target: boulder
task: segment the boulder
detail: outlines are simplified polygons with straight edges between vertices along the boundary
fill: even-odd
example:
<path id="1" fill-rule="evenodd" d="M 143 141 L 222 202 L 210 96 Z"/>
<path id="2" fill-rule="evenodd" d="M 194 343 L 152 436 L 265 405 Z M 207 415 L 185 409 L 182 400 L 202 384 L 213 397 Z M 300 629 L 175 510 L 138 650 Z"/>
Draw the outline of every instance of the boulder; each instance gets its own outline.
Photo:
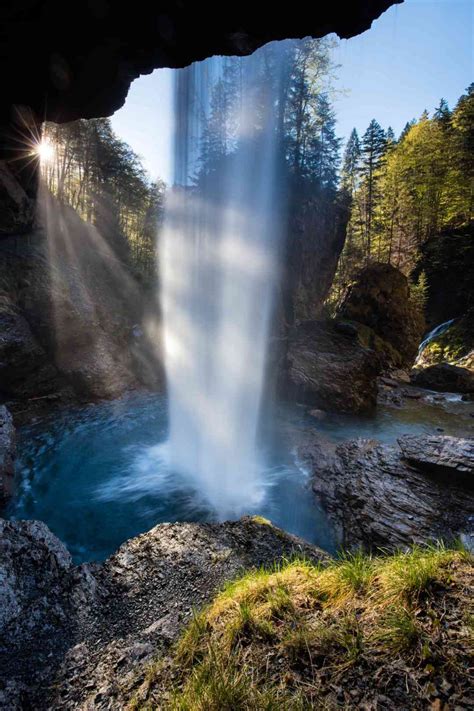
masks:
<path id="1" fill-rule="evenodd" d="M 390 264 L 374 263 L 364 268 L 350 287 L 338 311 L 338 318 L 355 322 L 371 329 L 376 337 L 388 345 L 379 344 L 377 349 L 388 365 L 399 367 L 411 366 L 415 359 L 424 328 L 424 322 L 420 311 L 410 297 L 410 289 L 408 281 L 404 274 Z"/>
<path id="2" fill-rule="evenodd" d="M 360 439 L 336 445 L 313 435 L 300 448 L 299 454 L 312 470 L 312 488 L 332 521 L 341 544 L 347 547 L 363 546 L 368 549 L 391 548 L 443 538 L 450 539 L 461 536 L 470 541 L 474 535 L 474 441 L 446 436 L 401 437 L 395 445 L 383 445 L 374 440 Z"/>
<path id="3" fill-rule="evenodd" d="M 424 388 L 441 392 L 466 393 L 470 393 L 474 392 L 474 372 L 470 369 L 445 363 L 441 363 L 420 369 L 415 369 L 412 374 L 411 379 L 412 383 L 418 387 Z"/>
<path id="4" fill-rule="evenodd" d="M 117 552 L 102 564 L 72 565 L 68 552 L 44 524 L 32 521 L 0 522 L 0 707 L 14 711 L 30 707 L 40 711 L 48 709 L 124 709 L 122 702 L 125 689 L 130 700 L 136 682 L 141 683 L 147 667 L 161 649 L 168 647 L 175 640 L 195 609 L 206 603 L 224 583 L 246 569 L 269 566 L 294 554 L 316 560 L 327 559 L 323 552 L 276 528 L 262 519 L 245 518 L 238 521 L 219 524 L 163 524 L 142 535 L 123 544 Z"/>
<path id="5" fill-rule="evenodd" d="M 324 410 L 334 410 L 344 412 L 368 412 L 376 406 L 377 388 L 376 378 L 380 372 L 381 364 L 376 354 L 370 349 L 363 346 L 359 339 L 357 330 L 346 324 L 339 324 L 334 321 L 306 321 L 291 330 L 288 337 L 287 364 L 287 393 L 300 401 Z"/>
<path id="6" fill-rule="evenodd" d="M 12 495 L 14 480 L 14 463 L 16 451 L 15 436 L 15 430 L 10 412 L 3 404 L 0 407 L 0 510 Z"/>

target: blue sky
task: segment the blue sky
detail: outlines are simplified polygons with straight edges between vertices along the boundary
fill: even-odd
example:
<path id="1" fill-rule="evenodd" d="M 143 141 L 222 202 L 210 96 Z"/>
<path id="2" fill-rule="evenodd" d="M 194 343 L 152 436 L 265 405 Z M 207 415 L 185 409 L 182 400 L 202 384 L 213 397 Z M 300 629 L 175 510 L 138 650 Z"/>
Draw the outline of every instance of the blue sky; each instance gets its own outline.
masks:
<path id="1" fill-rule="evenodd" d="M 373 117 L 386 129 L 390 124 L 398 135 L 407 120 L 420 115 L 425 108 L 431 112 L 443 96 L 452 107 L 474 78 L 474 0 L 406 0 L 403 4 L 392 7 L 375 22 L 370 30 L 352 39 L 339 41 L 334 53 L 334 61 L 341 65 L 337 72 L 337 96 L 335 102 L 338 135 L 346 139 L 354 126 L 362 134 Z M 172 70 L 163 69 L 137 79 L 132 85 L 125 105 L 111 119 L 116 133 L 140 155 L 151 177 L 161 177 L 169 182 L 172 171 Z"/>

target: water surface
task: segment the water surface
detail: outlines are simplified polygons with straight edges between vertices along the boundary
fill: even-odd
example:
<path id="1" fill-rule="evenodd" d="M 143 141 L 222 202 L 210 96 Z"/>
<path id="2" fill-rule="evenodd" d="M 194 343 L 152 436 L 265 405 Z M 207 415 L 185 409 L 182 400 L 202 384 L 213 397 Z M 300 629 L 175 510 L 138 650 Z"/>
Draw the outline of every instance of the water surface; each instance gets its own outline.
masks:
<path id="1" fill-rule="evenodd" d="M 169 466 L 167 408 L 165 398 L 154 394 L 136 393 L 118 400 L 65 411 L 35 424 L 21 428 L 18 434 L 18 493 L 8 513 L 13 518 L 32 518 L 44 521 L 68 547 L 76 562 L 103 559 L 115 551 L 121 543 L 161 522 L 188 521 L 218 521 L 218 514 L 204 497 L 197 481 L 174 472 Z M 356 437 L 371 437 L 390 444 L 403 434 L 443 433 L 461 436 L 474 436 L 474 403 L 463 403 L 458 396 L 450 396 L 444 405 L 408 401 L 403 408 L 380 407 L 374 417 L 328 415 L 318 421 L 301 406 L 281 406 L 266 431 L 260 449 L 260 475 L 264 485 L 263 496 L 258 503 L 249 502 L 246 513 L 262 515 L 288 531 L 296 534 L 330 551 L 334 551 L 334 541 L 329 523 L 311 493 L 307 474 L 296 461 L 295 450 L 301 431 L 316 430 L 337 442 Z"/>

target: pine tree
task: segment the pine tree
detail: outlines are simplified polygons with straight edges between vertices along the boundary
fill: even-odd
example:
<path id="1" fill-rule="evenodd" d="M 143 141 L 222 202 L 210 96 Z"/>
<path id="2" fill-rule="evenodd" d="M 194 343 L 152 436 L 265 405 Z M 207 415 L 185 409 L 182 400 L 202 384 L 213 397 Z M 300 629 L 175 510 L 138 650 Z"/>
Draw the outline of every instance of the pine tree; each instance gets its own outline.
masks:
<path id="1" fill-rule="evenodd" d="M 452 122 L 453 130 L 451 138 L 453 155 L 449 189 L 450 199 L 450 213 L 451 221 L 461 224 L 468 222 L 473 218 L 474 210 L 474 82 L 467 89 L 465 94 L 461 96 L 452 114 Z"/>
<path id="2" fill-rule="evenodd" d="M 375 119 L 372 120 L 362 138 L 361 147 L 361 166 L 360 171 L 364 192 L 364 227 L 366 246 L 366 258 L 367 262 L 371 258 L 372 248 L 372 242 L 374 227 L 373 221 L 376 201 L 378 197 L 378 191 L 379 171 L 381 167 L 386 149 L 386 139 L 385 132 Z"/>
<path id="3" fill-rule="evenodd" d="M 338 170 L 340 159 L 340 139 L 336 137 L 335 129 L 336 123 L 334 110 L 331 105 L 327 94 L 323 93 L 318 96 L 317 103 L 316 130 L 315 135 L 317 139 L 314 144 L 310 143 L 313 148 L 313 154 L 310 160 L 314 164 L 313 173 L 320 187 L 334 193 L 338 183 Z"/>
<path id="4" fill-rule="evenodd" d="M 343 161 L 342 176 L 342 185 L 343 189 L 349 196 L 352 200 L 358 184 L 359 166 L 361 155 L 361 149 L 359 137 L 356 128 L 353 128 L 346 145 Z"/>
<path id="5" fill-rule="evenodd" d="M 451 113 L 448 105 L 445 99 L 443 97 L 440 101 L 439 106 L 435 110 L 433 115 L 433 119 L 439 123 L 443 128 L 449 128 L 451 119 Z"/>
<path id="6" fill-rule="evenodd" d="M 199 161 L 198 180 L 214 173 L 225 156 L 229 155 L 235 149 L 239 114 L 237 106 L 240 92 L 240 67 L 238 58 L 225 58 L 222 73 L 212 87 L 209 112 L 204 121 L 204 127 L 201 139 Z"/>
<path id="7" fill-rule="evenodd" d="M 322 164 L 316 154 L 321 149 L 322 141 L 327 141 L 324 149 L 332 150 L 334 146 L 334 117 L 329 102 L 327 88 L 327 80 L 333 68 L 330 55 L 331 41 L 324 39 L 313 40 L 308 38 L 295 44 L 289 74 L 286 114 L 284 122 L 285 144 L 288 165 L 296 178 L 316 178 L 322 174 Z"/>
<path id="8" fill-rule="evenodd" d="M 388 155 L 395 147 L 397 143 L 395 136 L 394 129 L 390 126 L 389 126 L 386 132 L 386 154 Z"/>
<path id="9" fill-rule="evenodd" d="M 416 121 L 415 119 L 411 119 L 411 120 L 407 122 L 401 132 L 398 140 L 399 140 L 400 143 L 407 135 L 410 131 L 413 126 L 414 124 L 415 126 Z"/>

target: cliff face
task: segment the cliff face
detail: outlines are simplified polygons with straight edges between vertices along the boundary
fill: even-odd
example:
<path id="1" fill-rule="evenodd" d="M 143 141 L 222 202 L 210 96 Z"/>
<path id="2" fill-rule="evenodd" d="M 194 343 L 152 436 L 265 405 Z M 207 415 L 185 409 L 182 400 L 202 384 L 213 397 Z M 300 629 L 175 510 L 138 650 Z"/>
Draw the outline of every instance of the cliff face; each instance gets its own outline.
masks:
<path id="1" fill-rule="evenodd" d="M 12 403 L 13 414 L 27 411 L 32 415 L 39 407 L 78 399 L 85 401 L 118 396 L 128 389 L 144 383 L 151 386 L 159 386 L 161 381 L 160 359 L 154 344 L 149 343 L 139 326 L 143 313 L 145 298 L 127 265 L 118 258 L 93 226 L 85 223 L 73 210 L 56 202 L 52 196 L 43 194 L 39 226 L 27 234 L 9 236 L 0 241 L 0 399 Z"/>

